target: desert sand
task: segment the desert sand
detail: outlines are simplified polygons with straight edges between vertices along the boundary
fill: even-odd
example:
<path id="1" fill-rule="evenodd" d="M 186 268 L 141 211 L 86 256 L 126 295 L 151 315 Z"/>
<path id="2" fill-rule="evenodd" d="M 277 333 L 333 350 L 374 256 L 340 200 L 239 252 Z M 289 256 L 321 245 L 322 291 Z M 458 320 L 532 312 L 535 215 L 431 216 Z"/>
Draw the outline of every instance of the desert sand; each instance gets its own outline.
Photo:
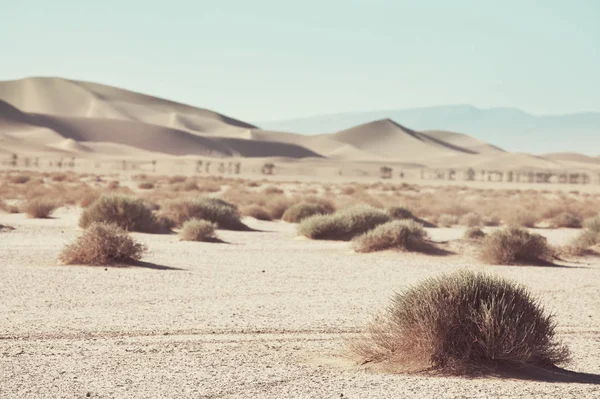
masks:
<path id="1" fill-rule="evenodd" d="M 55 259 L 63 246 L 76 238 L 79 207 L 62 207 L 49 219 L 27 219 L 21 214 L 0 214 L 0 224 L 12 225 L 16 229 L 0 233 L 1 292 L 0 365 L 3 375 L 0 397 L 104 398 L 127 397 L 161 398 L 289 397 L 408 398 L 450 397 L 480 398 L 505 397 L 546 397 L 587 398 L 600 397 L 600 263 L 597 258 L 585 258 L 575 263 L 563 262 L 560 267 L 524 266 L 486 266 L 467 253 L 441 256 L 391 252 L 361 255 L 352 252 L 347 242 L 322 242 L 296 238 L 294 224 L 244 220 L 258 232 L 218 231 L 225 244 L 182 242 L 174 235 L 133 234 L 135 238 L 149 246 L 150 252 L 139 266 L 118 267 L 60 266 Z M 346 343 L 360 332 L 376 313 L 384 308 L 394 292 L 430 276 L 465 268 L 485 271 L 516 280 L 528 286 L 556 316 L 559 336 L 570 348 L 574 358 L 568 369 L 582 374 L 551 376 L 545 379 L 465 378 L 381 373 L 356 364 L 346 350 Z M 541 230 L 553 245 L 567 243 L 578 231 L 573 229 Z M 428 229 L 434 241 L 456 240 L 462 236 L 462 228 Z"/>

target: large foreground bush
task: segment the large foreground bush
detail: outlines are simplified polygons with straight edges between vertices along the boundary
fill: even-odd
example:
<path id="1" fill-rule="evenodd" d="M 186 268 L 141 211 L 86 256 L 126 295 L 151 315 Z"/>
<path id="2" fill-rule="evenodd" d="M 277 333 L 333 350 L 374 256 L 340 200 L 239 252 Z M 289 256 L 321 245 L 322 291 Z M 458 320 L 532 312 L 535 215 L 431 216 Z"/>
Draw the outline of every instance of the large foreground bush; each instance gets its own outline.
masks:
<path id="1" fill-rule="evenodd" d="M 121 196 L 104 196 L 95 201 L 83 211 L 79 223 L 80 227 L 86 228 L 93 223 L 112 223 L 126 230 L 148 233 L 163 233 L 169 231 L 169 223 L 165 220 L 156 216 L 146 202 L 140 199 Z"/>
<path id="2" fill-rule="evenodd" d="M 336 240 L 349 240 L 374 228 L 391 220 L 389 214 L 379 209 L 368 206 L 355 206 L 357 207 L 348 208 L 329 215 L 316 215 L 303 220 L 298 227 L 298 234 L 313 239 Z"/>
<path id="3" fill-rule="evenodd" d="M 352 243 L 354 249 L 358 252 L 371 252 L 389 249 L 395 249 L 411 251 L 418 251 L 424 249 L 426 242 L 427 234 L 422 225 L 412 220 L 396 220 L 378 226 L 371 230 L 359 236 L 355 237 Z"/>
<path id="4" fill-rule="evenodd" d="M 504 264 L 508 265 L 520 262 L 537 262 L 551 259 L 552 251 L 548 245 L 546 238 L 538 234 L 532 233 L 525 229 L 520 227 L 510 227 L 503 230 L 499 230 L 492 233 L 485 238 L 481 252 L 481 256 L 484 261 L 491 264 Z"/>
<path id="5" fill-rule="evenodd" d="M 59 256 L 59 260 L 65 264 L 100 265 L 107 265 L 117 263 L 133 263 L 139 260 L 147 249 L 143 244 L 138 243 L 128 235 L 127 231 L 114 224 L 104 223 L 92 223 L 74 243 L 66 246 Z"/>
<path id="6" fill-rule="evenodd" d="M 363 338 L 352 346 L 363 362 L 381 362 L 394 371 L 416 371 L 433 370 L 454 374 L 471 374 L 502 369 L 528 366 L 549 367 L 566 362 L 569 356 L 568 349 L 555 339 L 555 322 L 524 287 L 500 278 L 465 271 L 430 279 L 395 295 L 387 311 L 376 319 Z"/>
<path id="7" fill-rule="evenodd" d="M 213 198 L 200 198 L 196 199 L 183 199 L 170 201 L 164 204 L 162 211 L 165 216 L 174 222 L 177 226 L 181 226 L 186 220 L 196 219 L 205 220 L 217 224 L 219 228 L 233 230 L 245 230 L 248 228 L 240 221 L 240 213 L 235 205 L 221 199 Z"/>

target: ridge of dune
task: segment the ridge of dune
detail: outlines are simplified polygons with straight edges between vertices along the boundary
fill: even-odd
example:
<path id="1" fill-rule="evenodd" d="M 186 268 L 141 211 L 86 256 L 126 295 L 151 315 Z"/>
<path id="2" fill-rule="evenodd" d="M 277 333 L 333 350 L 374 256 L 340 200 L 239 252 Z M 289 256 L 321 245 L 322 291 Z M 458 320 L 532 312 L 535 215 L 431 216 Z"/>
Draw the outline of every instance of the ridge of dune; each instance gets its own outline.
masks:
<path id="1" fill-rule="evenodd" d="M 425 134 L 411 130 L 389 119 L 381 119 L 335 133 L 329 136 L 337 141 L 349 144 L 359 149 L 381 157 L 399 160 L 411 160 L 422 158 L 442 157 L 454 154 L 476 154 L 473 150 L 467 149 Z"/>
<path id="2" fill-rule="evenodd" d="M 600 164 L 600 157 L 593 157 L 578 153 L 564 152 L 556 153 L 543 154 L 542 158 L 554 161 L 563 161 L 572 162 L 585 163 Z"/>

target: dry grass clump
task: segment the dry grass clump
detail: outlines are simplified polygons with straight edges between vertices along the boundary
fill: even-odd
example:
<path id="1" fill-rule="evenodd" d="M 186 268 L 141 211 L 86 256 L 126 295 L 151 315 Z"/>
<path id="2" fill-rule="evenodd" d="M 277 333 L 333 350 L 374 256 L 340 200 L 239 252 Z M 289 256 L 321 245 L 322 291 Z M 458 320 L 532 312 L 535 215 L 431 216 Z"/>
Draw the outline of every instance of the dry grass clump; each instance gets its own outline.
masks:
<path id="1" fill-rule="evenodd" d="M 113 195 L 111 196 L 103 196 L 86 208 L 81 215 L 79 223 L 80 227 L 85 228 L 96 222 L 111 223 L 129 231 L 134 231 L 148 233 L 165 233 L 170 231 L 170 223 L 163 218 L 157 217 L 152 211 L 145 200 L 122 196 Z"/>
<path id="2" fill-rule="evenodd" d="M 12 214 L 16 213 L 20 213 L 20 210 L 18 206 L 8 204 L 4 201 L 0 200 L 0 211 L 2 211 L 8 213 L 12 213 Z"/>
<path id="3" fill-rule="evenodd" d="M 181 230 L 179 234 L 181 240 L 186 241 L 199 241 L 204 242 L 211 241 L 215 241 L 217 237 L 215 233 L 217 226 L 216 224 L 205 220 L 191 219 L 184 222 Z"/>
<path id="4" fill-rule="evenodd" d="M 65 247 L 59 256 L 59 260 L 65 264 L 102 265 L 108 265 L 118 263 L 133 263 L 141 259 L 142 255 L 148 249 L 142 244 L 138 243 L 128 235 L 127 231 L 114 224 L 106 223 L 92 223 L 74 243 Z"/>
<path id="5" fill-rule="evenodd" d="M 523 228 L 513 226 L 502 230 L 495 231 L 485 238 L 482 249 L 481 258 L 486 262 L 492 264 L 504 264 L 508 265 L 520 262 L 537 262 L 549 260 L 552 256 L 552 249 L 548 246 L 546 238 L 538 234 L 532 233 Z"/>
<path id="6" fill-rule="evenodd" d="M 268 195 L 279 194 L 284 194 L 284 190 L 274 186 L 267 186 L 261 190 L 262 192 L 263 193 Z"/>
<path id="7" fill-rule="evenodd" d="M 581 217 L 574 213 L 570 212 L 562 212 L 553 218 L 551 223 L 554 228 L 582 228 L 582 221 Z"/>
<path id="8" fill-rule="evenodd" d="M 475 239 L 477 240 L 486 237 L 485 233 L 481 228 L 477 227 L 470 227 L 465 230 L 464 237 L 467 239 Z"/>
<path id="9" fill-rule="evenodd" d="M 249 228 L 243 224 L 240 219 L 240 213 L 235 205 L 221 199 L 213 198 L 198 198 L 196 199 L 186 199 L 172 200 L 165 203 L 162 208 L 162 214 L 166 217 L 173 221 L 176 226 L 180 226 L 186 221 L 192 219 L 200 219 L 209 221 L 217 224 L 220 228 L 232 230 L 246 230 Z"/>
<path id="10" fill-rule="evenodd" d="M 138 188 L 141 189 L 154 189 L 155 187 L 154 183 L 146 181 L 147 182 L 142 182 L 138 184 Z"/>
<path id="11" fill-rule="evenodd" d="M 30 181 L 30 176 L 24 175 L 12 175 L 14 176 L 10 176 L 9 181 L 10 183 L 15 184 L 24 184 Z"/>
<path id="12" fill-rule="evenodd" d="M 387 208 L 387 211 L 393 219 L 401 220 L 406 219 L 414 219 L 414 216 L 412 212 L 408 209 L 404 207 L 398 206 L 395 206 Z"/>
<path id="13" fill-rule="evenodd" d="M 600 232 L 600 217 L 593 217 L 595 218 L 590 218 L 585 220 L 583 223 L 583 227 L 590 230 L 597 232 Z"/>
<path id="14" fill-rule="evenodd" d="M 391 218 L 387 212 L 368 206 L 357 206 L 348 208 L 329 215 L 315 215 L 303 220 L 298 227 L 298 234 L 312 239 L 349 240 L 374 228 L 382 224 L 389 222 Z"/>
<path id="15" fill-rule="evenodd" d="M 58 207 L 57 203 L 50 199 L 41 198 L 37 198 L 27 201 L 23 206 L 23 211 L 31 218 L 39 218 L 41 219 L 50 217 L 53 211 L 57 209 Z"/>
<path id="16" fill-rule="evenodd" d="M 473 375 L 520 369 L 527 366 L 549 368 L 566 363 L 569 359 L 569 349 L 557 340 L 553 316 L 545 312 L 543 308 L 525 287 L 504 279 L 483 274 L 463 271 L 429 279 L 395 295 L 388 309 L 377 317 L 364 336 L 352 345 L 353 352 L 361 358 L 363 363 L 376 362 L 393 371 L 408 372 L 435 370 L 442 373 L 458 375 Z"/>
<path id="17" fill-rule="evenodd" d="M 439 216 L 438 220 L 438 224 L 443 227 L 451 227 L 457 224 L 458 224 L 458 216 L 449 214 L 443 214 Z"/>
<path id="18" fill-rule="evenodd" d="M 301 202 L 288 208 L 282 216 L 282 220 L 291 223 L 299 223 L 303 220 L 309 217 L 316 215 L 325 215 L 333 213 L 332 208 L 319 203 Z"/>
<path id="19" fill-rule="evenodd" d="M 478 227 L 483 225 L 483 220 L 481 215 L 475 212 L 471 212 L 462 216 L 459 221 L 459 224 L 463 226 L 470 227 Z"/>
<path id="20" fill-rule="evenodd" d="M 577 236 L 565 250 L 567 252 L 574 255 L 582 255 L 590 248 L 600 244 L 600 231 L 596 231 L 592 229 L 585 229 Z"/>
<path id="21" fill-rule="evenodd" d="M 110 190 L 115 190 L 119 188 L 120 186 L 120 182 L 116 180 L 114 180 L 109 182 L 107 188 Z"/>
<path id="22" fill-rule="evenodd" d="M 511 212 L 505 219 L 505 224 L 512 226 L 517 226 L 531 228 L 535 227 L 536 223 L 538 222 L 538 218 L 535 213 L 527 210 L 522 209 L 518 209 Z"/>
<path id="23" fill-rule="evenodd" d="M 249 206 L 242 207 L 240 212 L 243 216 L 247 216 L 252 217 L 258 220 L 269 221 L 273 219 L 271 215 L 264 207 L 257 205 L 247 205 Z"/>
<path id="24" fill-rule="evenodd" d="M 382 224 L 367 232 L 354 238 L 352 243 L 354 249 L 358 252 L 371 252 L 392 249 L 396 249 L 410 251 L 416 251 L 423 250 L 426 244 L 425 240 L 428 236 L 422 225 L 412 220 L 396 220 Z"/>

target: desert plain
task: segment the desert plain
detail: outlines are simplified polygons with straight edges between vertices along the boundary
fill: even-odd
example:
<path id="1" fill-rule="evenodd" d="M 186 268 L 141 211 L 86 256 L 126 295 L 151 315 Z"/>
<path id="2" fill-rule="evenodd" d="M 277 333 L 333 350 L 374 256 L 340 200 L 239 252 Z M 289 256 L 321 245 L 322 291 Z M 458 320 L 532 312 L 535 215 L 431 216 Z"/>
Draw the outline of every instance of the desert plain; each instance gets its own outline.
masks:
<path id="1" fill-rule="evenodd" d="M 0 83 L 0 156 L 0 226 L 0 397 L 69 398 L 435 398 L 600 398 L 600 259 L 597 245 L 572 250 L 586 220 L 596 218 L 600 209 L 600 160 L 576 154 L 527 155 L 510 153 L 457 132 L 416 132 L 387 119 L 331 135 L 309 136 L 267 131 L 216 113 L 100 85 L 57 79 L 35 79 Z M 522 283 L 555 318 L 557 336 L 570 350 L 572 359 L 559 370 L 465 377 L 384 370 L 359 360 L 348 348 L 395 294 L 426 279 L 461 270 L 480 271 Z M 217 229 L 218 240 L 207 242 L 181 241 L 178 226 L 164 234 L 129 232 L 131 237 L 148 248 L 142 259 L 131 264 L 83 265 L 60 262 L 61 251 L 83 234 L 80 215 L 102 196 L 142 197 L 157 214 L 169 199 L 221 198 L 238 207 L 247 231 Z M 340 210 L 364 203 L 378 210 L 402 205 L 426 224 L 427 242 L 437 250 L 426 252 L 391 249 L 360 254 L 349 240 L 312 240 L 298 233 L 298 224 L 280 220 L 288 207 L 303 201 L 325 202 Z M 488 235 L 515 223 L 545 238 L 554 255 L 549 261 L 501 265 L 481 259 L 482 242 L 463 237 L 468 227 L 479 227 Z M 52 209 L 44 215 L 34 214 L 39 201 L 52 201 Z"/>

